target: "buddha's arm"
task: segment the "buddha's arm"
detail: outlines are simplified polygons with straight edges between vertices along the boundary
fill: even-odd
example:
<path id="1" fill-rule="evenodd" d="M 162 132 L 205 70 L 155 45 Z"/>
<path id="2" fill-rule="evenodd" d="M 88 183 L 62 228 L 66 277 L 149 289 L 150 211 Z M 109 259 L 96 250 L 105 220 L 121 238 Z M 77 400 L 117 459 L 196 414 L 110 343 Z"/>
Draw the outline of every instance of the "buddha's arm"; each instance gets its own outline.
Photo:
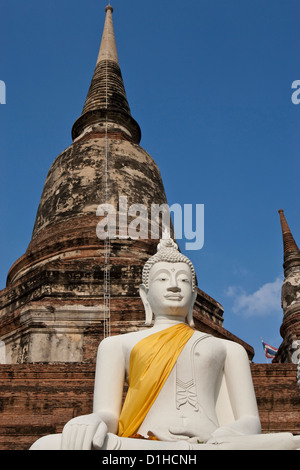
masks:
<path id="1" fill-rule="evenodd" d="M 101 342 L 98 349 L 96 367 L 94 394 L 94 399 L 93 412 L 100 416 L 107 426 L 108 432 L 117 433 L 118 425 L 122 402 L 125 373 L 125 361 L 120 337 L 116 336 L 107 338 Z"/>
<path id="2" fill-rule="evenodd" d="M 94 442 L 94 448 L 101 448 L 103 444 L 107 432 L 117 433 L 118 423 L 121 405 L 124 376 L 124 361 L 122 352 L 121 343 L 114 337 L 110 337 L 101 342 L 98 351 L 96 369 L 94 396 L 94 406 L 93 413 L 71 419 L 65 426 L 62 433 L 62 442 L 61 446 L 62 450 L 90 450 Z"/>
<path id="3" fill-rule="evenodd" d="M 224 367 L 224 372 L 226 385 L 229 398 L 234 417 L 234 421 L 225 425 L 218 429 L 212 434 L 216 437 L 228 434 L 236 435 L 241 435 L 259 434 L 261 430 L 260 422 L 255 394 L 248 357 L 244 348 L 236 343 L 227 341 L 227 355 Z"/>

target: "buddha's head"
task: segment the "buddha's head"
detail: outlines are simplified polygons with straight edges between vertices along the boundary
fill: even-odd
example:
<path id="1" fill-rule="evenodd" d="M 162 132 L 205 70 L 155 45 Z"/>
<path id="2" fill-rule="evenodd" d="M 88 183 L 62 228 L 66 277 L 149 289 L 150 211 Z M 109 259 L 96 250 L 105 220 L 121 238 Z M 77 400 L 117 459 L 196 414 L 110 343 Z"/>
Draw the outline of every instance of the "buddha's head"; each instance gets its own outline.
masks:
<path id="1" fill-rule="evenodd" d="M 157 249 L 157 253 L 150 258 L 145 264 L 142 275 L 142 284 L 140 287 L 140 295 L 145 308 L 146 318 L 146 325 L 150 325 L 152 321 L 153 316 L 178 317 L 184 318 L 190 326 L 194 326 L 193 319 L 193 308 L 197 293 L 195 270 L 191 261 L 179 251 L 177 244 L 169 237 L 161 239 Z"/>

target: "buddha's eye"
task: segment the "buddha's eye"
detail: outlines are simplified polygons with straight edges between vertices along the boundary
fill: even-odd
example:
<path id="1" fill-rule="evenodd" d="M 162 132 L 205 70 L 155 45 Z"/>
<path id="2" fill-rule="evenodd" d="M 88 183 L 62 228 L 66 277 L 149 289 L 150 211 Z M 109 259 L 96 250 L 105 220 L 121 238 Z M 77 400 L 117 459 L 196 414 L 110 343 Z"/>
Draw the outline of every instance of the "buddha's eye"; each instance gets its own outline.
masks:
<path id="1" fill-rule="evenodd" d="M 188 278 L 184 277 L 183 278 L 179 278 L 179 281 L 189 283 L 190 281 Z"/>
<path id="2" fill-rule="evenodd" d="M 165 275 L 161 275 L 159 276 L 158 276 L 156 280 L 159 281 L 160 281 L 164 282 L 168 280 L 168 277 Z"/>

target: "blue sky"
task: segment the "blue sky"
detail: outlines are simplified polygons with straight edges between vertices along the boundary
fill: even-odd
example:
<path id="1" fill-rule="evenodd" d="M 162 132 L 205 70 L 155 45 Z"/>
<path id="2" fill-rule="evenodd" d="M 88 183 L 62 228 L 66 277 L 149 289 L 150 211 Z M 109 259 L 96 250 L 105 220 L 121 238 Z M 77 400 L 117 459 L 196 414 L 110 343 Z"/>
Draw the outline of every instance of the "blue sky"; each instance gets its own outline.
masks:
<path id="1" fill-rule="evenodd" d="M 254 362 L 265 362 L 260 337 L 277 348 L 281 341 L 279 330 L 281 323 L 280 289 L 283 277 L 282 262 L 282 242 L 278 209 L 283 208 L 296 241 L 300 244 L 299 201 L 300 106 L 292 103 L 292 82 L 300 79 L 300 70 L 298 57 L 300 4 L 298 0 L 185 0 L 142 0 L 113 0 L 114 22 L 120 64 L 133 117 L 139 122 L 142 130 L 141 146 L 154 158 L 160 168 L 169 204 L 205 204 L 205 242 L 202 250 L 185 252 L 195 264 L 200 288 L 219 301 L 224 307 L 224 327 L 256 348 Z M 6 85 L 6 105 L 0 105 L 1 164 L 0 181 L 0 211 L 1 221 L 0 244 L 0 288 L 4 288 L 9 267 L 25 252 L 30 240 L 39 201 L 47 173 L 56 156 L 71 144 L 71 127 L 81 112 L 94 69 L 103 28 L 105 1 L 99 0 L 27 0 L 1 1 L 1 45 L 0 78 Z M 183 240 L 178 243 L 184 252 Z"/>

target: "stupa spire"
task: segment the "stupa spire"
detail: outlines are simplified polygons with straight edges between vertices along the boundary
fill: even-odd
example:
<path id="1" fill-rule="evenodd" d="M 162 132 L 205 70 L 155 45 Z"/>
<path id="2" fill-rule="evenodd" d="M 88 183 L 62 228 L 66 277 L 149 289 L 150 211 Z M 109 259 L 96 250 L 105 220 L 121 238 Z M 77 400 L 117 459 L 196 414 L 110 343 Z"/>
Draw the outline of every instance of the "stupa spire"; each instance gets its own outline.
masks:
<path id="1" fill-rule="evenodd" d="M 97 63 L 104 61 L 107 59 L 111 60 L 115 62 L 119 65 L 117 50 L 115 37 L 114 30 L 112 15 L 113 11 L 113 7 L 110 5 L 108 5 L 105 10 L 106 11 L 106 15 L 103 32 L 100 48 L 98 56 Z"/>
<path id="2" fill-rule="evenodd" d="M 113 6 L 109 5 L 105 8 L 106 14 L 102 37 L 98 56 L 93 76 L 81 116 L 76 121 L 73 126 L 72 133 L 73 141 L 81 136 L 90 132 L 102 132 L 105 126 L 109 132 L 119 130 L 125 132 L 132 141 L 139 144 L 141 137 L 141 132 L 138 123 L 132 118 L 130 108 L 128 102 L 119 63 L 112 16 L 113 10 Z"/>
<path id="3" fill-rule="evenodd" d="M 284 268 L 285 274 L 292 268 L 298 267 L 300 270 L 300 251 L 295 241 L 282 209 L 279 210 L 281 227 L 282 231 L 283 244 L 284 264 Z"/>

